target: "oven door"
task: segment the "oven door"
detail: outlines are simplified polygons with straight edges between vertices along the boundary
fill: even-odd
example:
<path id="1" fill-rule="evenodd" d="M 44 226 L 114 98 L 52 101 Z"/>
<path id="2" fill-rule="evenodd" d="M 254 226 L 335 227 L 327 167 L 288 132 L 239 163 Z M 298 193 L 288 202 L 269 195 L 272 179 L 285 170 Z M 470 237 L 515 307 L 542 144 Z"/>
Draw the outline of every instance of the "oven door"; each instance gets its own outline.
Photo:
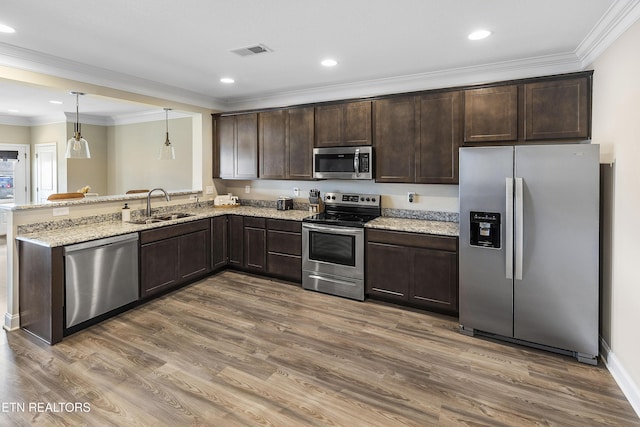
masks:
<path id="1" fill-rule="evenodd" d="M 364 300 L 364 229 L 355 227 L 342 227 L 317 224 L 303 223 L 303 288 L 360 300 Z"/>

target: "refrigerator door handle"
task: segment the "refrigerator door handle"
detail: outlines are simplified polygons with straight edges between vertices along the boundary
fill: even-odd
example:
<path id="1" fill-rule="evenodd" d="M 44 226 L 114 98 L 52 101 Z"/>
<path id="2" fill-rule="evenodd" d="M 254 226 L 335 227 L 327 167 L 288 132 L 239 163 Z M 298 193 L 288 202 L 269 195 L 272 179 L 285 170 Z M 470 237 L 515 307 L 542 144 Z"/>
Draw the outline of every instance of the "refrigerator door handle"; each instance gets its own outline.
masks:
<path id="1" fill-rule="evenodd" d="M 504 179 L 506 184 L 505 205 L 505 241 L 504 245 L 505 255 L 505 277 L 508 279 L 513 279 L 513 204 L 513 178 L 508 177 Z"/>
<path id="2" fill-rule="evenodd" d="M 524 221 L 523 214 L 524 211 L 523 206 L 523 179 L 516 177 L 515 180 L 515 240 L 514 244 L 515 248 L 515 280 L 522 280 L 523 268 L 523 246 L 524 232 L 523 225 Z"/>

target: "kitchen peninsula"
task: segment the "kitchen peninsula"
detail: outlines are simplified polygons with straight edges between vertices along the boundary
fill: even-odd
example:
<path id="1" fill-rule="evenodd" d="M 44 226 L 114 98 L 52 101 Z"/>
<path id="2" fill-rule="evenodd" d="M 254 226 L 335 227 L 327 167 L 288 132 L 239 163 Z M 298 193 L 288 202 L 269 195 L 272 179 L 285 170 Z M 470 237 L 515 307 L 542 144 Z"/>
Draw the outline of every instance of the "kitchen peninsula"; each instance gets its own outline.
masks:
<path id="1" fill-rule="evenodd" d="M 158 209 L 158 213 L 180 212 L 189 216 L 146 224 L 122 223 L 119 212 L 84 216 L 72 220 L 48 221 L 16 226 L 19 274 L 20 326 L 52 344 L 62 340 L 63 336 L 101 320 L 106 316 L 99 316 L 79 327 L 69 328 L 64 327 L 65 287 L 64 249 L 70 245 L 134 233 L 139 235 L 140 292 L 138 301 L 123 307 L 124 310 L 228 267 L 300 283 L 300 244 L 299 235 L 302 219 L 310 214 L 307 210 L 277 210 L 273 207 L 243 206 L 231 208 L 215 208 L 210 201 L 199 204 L 184 198 L 190 194 L 181 194 L 182 200 Z M 380 217 L 368 225 L 372 230 L 376 228 L 424 234 L 439 234 L 457 241 L 457 223 L 412 219 Z M 57 207 L 77 207 L 83 202 L 62 202 Z M 278 234 L 287 233 L 284 245 L 275 242 Z M 15 208 L 22 211 L 36 210 L 36 207 Z M 124 198 L 119 198 L 108 203 L 120 203 Z M 136 206 L 136 199 L 125 198 Z M 133 217 L 139 217 L 140 209 Z"/>

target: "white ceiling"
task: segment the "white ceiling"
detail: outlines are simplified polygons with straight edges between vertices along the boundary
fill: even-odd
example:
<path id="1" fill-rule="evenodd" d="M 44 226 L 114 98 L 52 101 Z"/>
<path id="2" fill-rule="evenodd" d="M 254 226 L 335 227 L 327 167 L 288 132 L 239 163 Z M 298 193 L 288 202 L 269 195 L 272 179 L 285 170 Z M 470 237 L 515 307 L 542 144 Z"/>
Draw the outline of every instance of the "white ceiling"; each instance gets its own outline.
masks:
<path id="1" fill-rule="evenodd" d="M 2 0 L 0 22 L 16 28 L 16 34 L 0 34 L 0 64 L 220 110 L 284 105 L 449 86 L 582 70 L 640 15 L 640 0 L 215 0 L 108 0 Z M 51 93 L 21 92 L 0 81 L 0 115 L 14 102 L 25 115 L 46 115 Z M 234 54 L 230 50 L 262 43 L 274 51 L 244 58 Z M 81 111 L 110 114 L 119 108 L 114 105 L 96 106 L 81 98 Z M 471 31 L 481 28 L 494 32 L 488 39 L 472 42 L 466 38 Z M 340 62 L 329 70 L 318 63 L 328 56 Z M 237 82 L 229 86 L 219 82 L 220 77 L 233 77 Z M 129 112 L 142 107 L 129 104 Z"/>

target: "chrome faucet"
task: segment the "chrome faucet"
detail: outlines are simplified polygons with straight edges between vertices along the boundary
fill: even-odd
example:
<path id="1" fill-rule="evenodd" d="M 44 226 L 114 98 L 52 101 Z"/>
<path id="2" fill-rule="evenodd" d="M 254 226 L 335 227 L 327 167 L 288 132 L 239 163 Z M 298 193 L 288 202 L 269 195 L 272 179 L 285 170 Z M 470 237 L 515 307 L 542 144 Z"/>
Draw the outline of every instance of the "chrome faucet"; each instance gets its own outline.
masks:
<path id="1" fill-rule="evenodd" d="M 170 201 L 170 197 L 169 195 L 164 189 L 160 188 L 156 188 L 154 189 L 153 189 L 148 192 L 147 199 L 146 216 L 149 217 L 151 216 L 151 194 L 155 191 L 161 191 L 165 194 L 166 201 Z"/>

